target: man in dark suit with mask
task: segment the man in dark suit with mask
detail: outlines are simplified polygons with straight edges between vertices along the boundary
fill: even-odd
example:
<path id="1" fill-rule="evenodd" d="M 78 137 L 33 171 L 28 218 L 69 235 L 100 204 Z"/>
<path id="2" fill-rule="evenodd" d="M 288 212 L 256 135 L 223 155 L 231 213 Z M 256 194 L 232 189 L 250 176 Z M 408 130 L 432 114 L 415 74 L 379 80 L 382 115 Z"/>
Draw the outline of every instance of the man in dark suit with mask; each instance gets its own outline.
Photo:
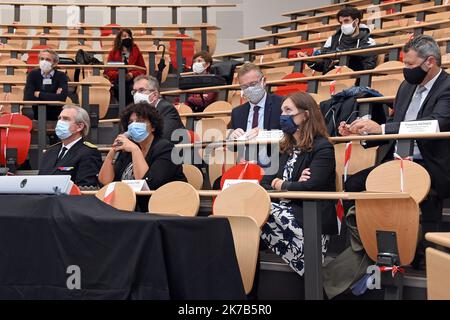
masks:
<path id="1" fill-rule="evenodd" d="M 386 124 L 382 125 L 370 120 L 365 119 L 356 121 L 351 124 L 341 123 L 339 130 L 341 135 L 362 134 L 395 134 L 399 132 L 401 122 L 420 120 L 438 120 L 440 131 L 450 131 L 450 76 L 441 67 L 441 55 L 439 46 L 430 36 L 420 35 L 406 44 L 404 48 L 404 72 L 405 80 L 398 90 L 394 105 L 394 116 Z M 422 228 L 423 234 L 432 231 L 439 231 L 442 217 L 443 199 L 450 197 L 450 167 L 448 163 L 450 156 L 450 140 L 417 140 L 414 144 L 413 159 L 427 170 L 431 177 L 431 190 L 429 196 L 421 203 L 422 217 Z M 365 190 L 365 182 L 368 175 L 373 168 L 369 168 L 350 177 L 345 186 L 346 191 L 355 192 Z M 386 161 L 392 160 L 397 141 L 387 141 L 379 148 L 379 160 Z"/>
<path id="2" fill-rule="evenodd" d="M 162 137 L 174 143 L 175 144 L 183 141 L 187 143 L 186 131 L 178 112 L 175 108 L 173 104 L 161 97 L 159 84 L 157 79 L 151 76 L 139 76 L 135 78 L 132 92 L 134 103 L 144 102 L 156 108 L 156 109 L 163 120 L 163 133 Z"/>
<path id="3" fill-rule="evenodd" d="M 266 92 L 264 76 L 259 67 L 251 63 L 246 63 L 240 69 L 238 75 L 238 79 L 243 95 L 248 101 L 248 102 L 233 109 L 231 116 L 230 128 L 232 129 L 229 133 L 229 139 L 237 139 L 245 134 L 250 139 L 258 135 L 259 130 L 269 130 L 280 129 L 280 121 L 282 97 L 272 94 Z"/>
<path id="4" fill-rule="evenodd" d="M 90 124 L 89 116 L 85 110 L 77 106 L 66 105 L 61 112 L 55 130 L 56 134 L 61 141 L 47 149 L 42 158 L 39 168 L 39 175 L 70 175 L 73 182 L 78 186 L 98 186 L 98 176 L 102 163 L 102 159 L 99 151 L 96 146 L 84 139 L 88 135 Z"/>

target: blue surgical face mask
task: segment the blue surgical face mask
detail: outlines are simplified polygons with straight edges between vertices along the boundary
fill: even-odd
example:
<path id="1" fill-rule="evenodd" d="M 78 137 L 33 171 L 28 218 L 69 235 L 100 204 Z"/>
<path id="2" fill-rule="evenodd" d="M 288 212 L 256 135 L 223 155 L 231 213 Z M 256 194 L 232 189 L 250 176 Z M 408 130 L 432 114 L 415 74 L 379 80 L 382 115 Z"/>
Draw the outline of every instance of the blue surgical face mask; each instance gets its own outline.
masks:
<path id="1" fill-rule="evenodd" d="M 131 139 L 138 143 L 144 141 L 149 135 L 149 133 L 147 129 L 147 124 L 142 122 L 134 122 L 128 125 L 128 134 Z"/>
<path id="2" fill-rule="evenodd" d="M 70 130 L 70 124 L 68 121 L 58 120 L 57 124 L 55 128 L 55 132 L 59 139 L 63 140 L 69 138 L 71 135 L 72 137 L 72 132 Z"/>
<path id="3" fill-rule="evenodd" d="M 295 115 L 281 115 L 280 118 L 280 124 L 281 130 L 285 133 L 289 134 L 293 134 L 299 129 L 299 125 L 296 124 L 293 119 L 297 114 Z"/>

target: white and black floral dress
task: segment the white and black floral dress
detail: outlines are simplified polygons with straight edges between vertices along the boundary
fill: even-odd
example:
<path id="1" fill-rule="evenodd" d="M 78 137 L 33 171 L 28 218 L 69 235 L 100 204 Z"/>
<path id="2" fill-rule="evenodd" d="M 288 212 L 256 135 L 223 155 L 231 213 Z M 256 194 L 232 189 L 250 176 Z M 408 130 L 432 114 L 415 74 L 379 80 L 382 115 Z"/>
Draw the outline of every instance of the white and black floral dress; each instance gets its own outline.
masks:
<path id="1" fill-rule="evenodd" d="M 277 254 L 281 256 L 290 266 L 296 272 L 302 276 L 304 272 L 304 246 L 303 231 L 295 217 L 289 200 L 283 200 L 278 203 L 272 203 L 271 210 L 267 223 L 263 226 L 261 236 L 262 240 Z M 292 175 L 297 158 L 301 151 L 295 149 L 293 153 L 289 158 L 284 168 L 283 176 L 283 180 L 293 182 Z M 327 250 L 327 246 L 329 239 L 329 235 L 322 235 L 322 261 Z"/>

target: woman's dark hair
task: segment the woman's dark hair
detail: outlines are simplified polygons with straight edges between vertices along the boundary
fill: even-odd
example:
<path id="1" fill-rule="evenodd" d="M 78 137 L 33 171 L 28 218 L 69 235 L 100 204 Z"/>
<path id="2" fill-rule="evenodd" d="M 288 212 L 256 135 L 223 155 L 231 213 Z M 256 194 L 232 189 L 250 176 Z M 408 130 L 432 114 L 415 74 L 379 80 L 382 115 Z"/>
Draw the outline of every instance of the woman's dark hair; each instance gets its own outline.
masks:
<path id="1" fill-rule="evenodd" d="M 193 61 L 195 61 L 196 58 L 201 57 L 205 60 L 206 63 L 210 63 L 207 69 L 208 73 L 213 63 L 213 59 L 210 53 L 206 51 L 200 51 L 196 53 L 195 53 L 193 57 Z"/>
<path id="2" fill-rule="evenodd" d="M 131 48 L 134 46 L 134 42 L 132 32 L 131 30 L 127 28 L 122 28 L 124 29 L 120 29 L 118 33 L 116 35 L 114 42 L 114 48 L 112 49 L 119 51 L 122 49 L 122 44 L 121 37 L 124 32 L 128 34 L 131 39 L 132 43 Z"/>
<path id="3" fill-rule="evenodd" d="M 281 153 L 291 154 L 294 148 L 298 148 L 303 151 L 309 152 L 312 151 L 314 139 L 315 137 L 320 136 L 327 138 L 329 137 L 326 127 L 324 118 L 319 107 L 313 97 L 307 93 L 303 92 L 297 92 L 286 97 L 285 100 L 290 99 L 300 112 L 304 111 L 308 111 L 309 114 L 304 122 L 300 126 L 300 141 L 297 141 L 292 134 L 285 133 L 283 138 L 280 143 L 280 149 Z"/>
<path id="4" fill-rule="evenodd" d="M 340 17 L 351 17 L 353 20 L 358 19 L 360 24 L 362 18 L 362 14 L 361 11 L 353 7 L 345 7 L 338 12 L 336 17 L 339 22 L 339 20 Z"/>
<path id="5" fill-rule="evenodd" d="M 147 103 L 141 103 L 143 102 L 135 104 L 133 103 L 129 105 L 121 112 L 120 116 L 120 120 L 121 126 L 124 132 L 128 131 L 129 119 L 134 112 L 138 118 L 149 121 L 154 130 L 153 134 L 155 138 L 159 138 L 162 136 L 163 128 L 163 121 L 155 107 L 152 106 Z"/>

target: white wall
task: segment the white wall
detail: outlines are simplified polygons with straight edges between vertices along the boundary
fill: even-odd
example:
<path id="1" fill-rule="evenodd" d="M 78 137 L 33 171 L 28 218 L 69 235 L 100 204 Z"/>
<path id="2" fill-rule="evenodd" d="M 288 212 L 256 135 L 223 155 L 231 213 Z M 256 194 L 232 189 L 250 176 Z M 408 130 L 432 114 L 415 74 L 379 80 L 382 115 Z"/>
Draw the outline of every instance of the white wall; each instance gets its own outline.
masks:
<path id="1" fill-rule="evenodd" d="M 237 4 L 237 8 L 227 8 L 209 9 L 209 23 L 218 25 L 221 29 L 218 33 L 218 44 L 216 53 L 221 53 L 246 49 L 245 45 L 239 44 L 236 40 L 245 37 L 264 34 L 268 32 L 258 28 L 262 25 L 287 20 L 289 17 L 282 17 L 282 13 L 298 9 L 315 7 L 325 5 L 331 2 L 330 0 L 307 0 L 303 1 L 281 0 L 177 0 L 173 1 L 167 0 L 120 0 L 120 3 L 160 3 L 164 4 L 185 3 L 224 3 Z M 21 22 L 27 24 L 46 23 L 46 12 L 44 7 L 23 7 L 21 15 Z M 141 13 L 139 9 L 129 8 L 119 8 L 117 12 L 117 23 L 124 25 L 135 25 L 140 23 Z M 107 24 L 110 20 L 109 10 L 100 8 L 86 9 L 86 23 L 91 24 Z M 166 25 L 171 23 L 171 11 L 167 9 L 151 9 L 148 14 L 149 24 Z M 197 24 L 201 22 L 200 10 L 196 8 L 179 10 L 179 23 L 186 24 Z M 11 23 L 13 19 L 13 8 L 1 6 L 0 23 Z M 67 14 L 64 8 L 57 6 L 54 10 L 54 23 L 65 24 L 67 19 Z M 56 2 L 79 3 L 85 2 L 78 0 L 48 0 L 44 2 Z M 111 3 L 113 0 L 89 0 L 88 3 Z M 36 0 L 25 0 L 24 2 L 36 2 Z"/>

